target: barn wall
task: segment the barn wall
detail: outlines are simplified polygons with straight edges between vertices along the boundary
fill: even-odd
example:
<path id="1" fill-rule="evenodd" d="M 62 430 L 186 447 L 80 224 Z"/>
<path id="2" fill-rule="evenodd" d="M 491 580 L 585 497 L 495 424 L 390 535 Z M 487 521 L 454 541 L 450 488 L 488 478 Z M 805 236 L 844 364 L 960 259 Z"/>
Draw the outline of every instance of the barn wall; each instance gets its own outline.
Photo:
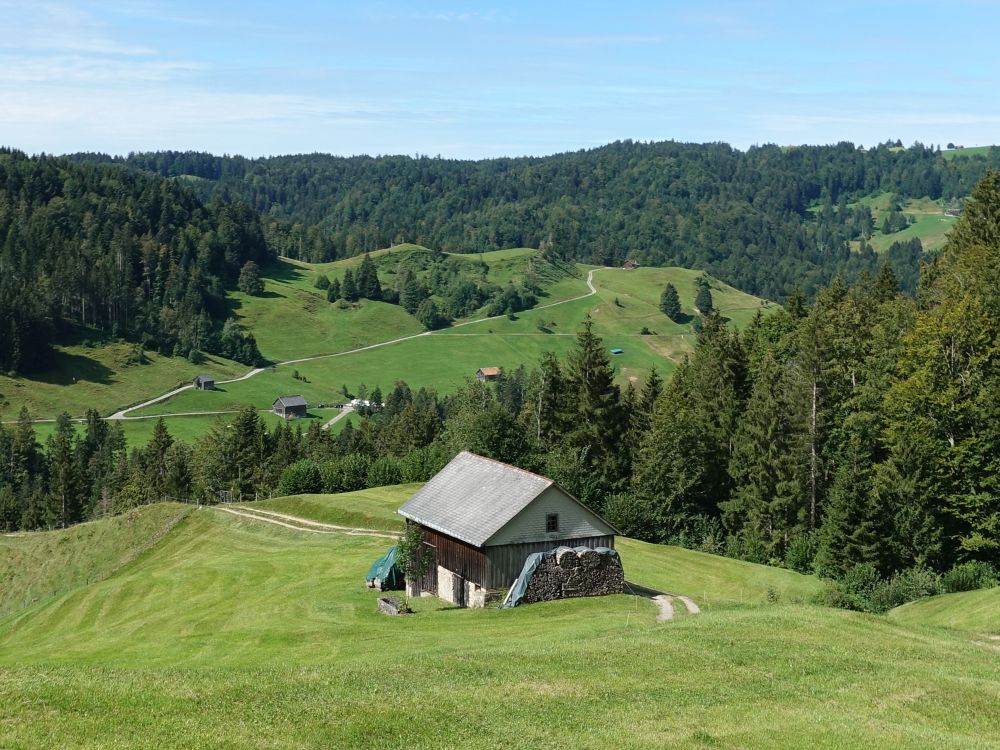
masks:
<path id="1" fill-rule="evenodd" d="M 557 538 L 549 540 L 479 548 L 434 530 L 422 526 L 423 540 L 434 549 L 434 560 L 430 573 L 423 583 L 423 590 L 432 592 L 451 602 L 454 598 L 452 592 L 454 574 L 467 581 L 467 605 L 479 593 L 475 587 L 486 589 L 506 589 L 520 573 L 528 554 L 547 551 L 560 546 L 608 547 L 614 548 L 615 536 L 611 534 L 581 538 Z"/>
<path id="2" fill-rule="evenodd" d="M 434 548 L 435 555 L 434 568 L 439 566 L 459 575 L 464 579 L 480 585 L 485 585 L 488 562 L 485 554 L 482 549 L 434 530 L 422 527 L 424 541 Z"/>
<path id="3" fill-rule="evenodd" d="M 614 548 L 615 535 L 606 535 L 572 539 L 557 539 L 535 542 L 486 547 L 485 552 L 489 564 L 485 587 L 492 589 L 508 588 L 521 572 L 528 555 L 537 552 L 544 552 L 560 546 L 597 548 L 602 547 Z"/>
<path id="4" fill-rule="evenodd" d="M 544 491 L 490 538 L 486 544 L 490 546 L 512 544 L 586 538 L 613 535 L 615 531 L 598 516 L 576 501 L 555 485 Z M 557 532 L 546 532 L 546 516 L 552 513 L 559 514 L 559 528 Z M 551 544 L 547 549 L 559 544 Z"/>

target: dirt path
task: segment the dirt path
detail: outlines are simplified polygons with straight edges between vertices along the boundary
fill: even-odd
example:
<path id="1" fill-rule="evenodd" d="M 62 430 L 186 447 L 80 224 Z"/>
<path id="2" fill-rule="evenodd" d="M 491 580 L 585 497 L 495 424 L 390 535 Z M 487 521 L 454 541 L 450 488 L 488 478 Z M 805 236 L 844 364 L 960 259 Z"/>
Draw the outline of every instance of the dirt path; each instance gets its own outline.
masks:
<path id="1" fill-rule="evenodd" d="M 303 532 L 326 534 L 342 534 L 350 536 L 366 536 L 393 539 L 397 539 L 399 535 L 377 530 L 322 523 L 287 514 L 242 507 L 214 506 L 219 510 L 230 514 Z"/>
<path id="2" fill-rule="evenodd" d="M 335 416 L 321 426 L 320 430 L 327 430 L 337 422 L 345 417 L 354 411 L 353 407 L 349 405 L 345 405 L 339 414 Z"/>
<path id="3" fill-rule="evenodd" d="M 692 599 L 686 596 L 659 591 L 630 581 L 625 581 L 624 587 L 626 592 L 641 597 L 649 599 L 657 606 L 658 610 L 656 621 L 661 622 L 672 620 L 674 616 L 674 600 L 680 601 L 685 607 L 689 615 L 700 615 L 701 609 Z"/>
<path id="4" fill-rule="evenodd" d="M 324 359 L 351 355 L 435 334 L 440 332 L 426 331 L 419 333 L 340 352 L 316 355 L 279 362 L 271 367 L 276 367 Z M 138 404 L 120 409 L 105 419 L 110 420 L 121 420 L 149 418 L 149 416 L 131 417 L 127 414 L 167 400 L 181 393 L 194 388 L 194 384 L 188 384 Z M 597 290 L 593 283 L 594 272 L 606 269 L 592 269 L 588 272 L 586 282 L 589 292 L 579 296 L 531 308 L 531 310 L 542 310 L 580 300 L 597 294 Z M 271 368 L 254 368 L 241 377 L 217 382 L 221 385 L 243 381 L 255 376 Z M 506 317 L 505 314 L 453 324 L 448 330 L 486 322 Z M 189 412 L 182 414 L 161 415 L 165 416 L 192 416 L 225 413 L 229 412 L 212 412 Z M 323 428 L 325 429 L 332 423 L 334 419 Z"/>
<path id="5" fill-rule="evenodd" d="M 659 610 L 655 621 L 660 622 L 672 620 L 674 616 L 674 612 L 672 604 L 672 597 L 665 595 L 654 596 L 652 600 L 657 606 Z"/>
<path id="6" fill-rule="evenodd" d="M 686 596 L 679 595 L 675 595 L 677 599 L 683 602 L 689 614 L 698 614 L 701 612 L 700 608 L 693 600 Z"/>

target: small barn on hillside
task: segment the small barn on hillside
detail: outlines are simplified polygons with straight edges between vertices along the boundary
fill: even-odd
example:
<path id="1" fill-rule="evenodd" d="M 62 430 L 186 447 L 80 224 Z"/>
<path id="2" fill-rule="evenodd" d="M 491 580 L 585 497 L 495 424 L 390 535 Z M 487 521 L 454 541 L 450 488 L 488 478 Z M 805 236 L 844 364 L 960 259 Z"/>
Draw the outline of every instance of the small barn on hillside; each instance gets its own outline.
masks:
<path id="1" fill-rule="evenodd" d="M 482 382 L 490 382 L 498 380 L 501 374 L 501 368 L 497 367 L 482 367 L 477 370 L 476 377 L 477 381 Z"/>
<path id="2" fill-rule="evenodd" d="M 278 397 L 273 403 L 272 408 L 275 414 L 283 418 L 288 419 L 306 416 L 308 407 L 306 400 L 300 395 Z"/>
<path id="3" fill-rule="evenodd" d="M 215 380 L 211 375 L 205 374 L 199 374 L 193 381 L 195 388 L 202 390 L 214 390 L 215 386 Z"/>
<path id="4" fill-rule="evenodd" d="M 509 587 L 521 572 L 529 555 L 562 547 L 614 548 L 616 529 L 548 478 L 468 452 L 462 452 L 407 501 L 398 511 L 408 522 L 420 525 L 425 543 L 434 551 L 434 563 L 422 582 L 408 582 L 459 606 L 484 606 L 492 593 Z"/>
<path id="5" fill-rule="evenodd" d="M 639 267 L 640 265 L 638 262 L 632 259 L 627 259 L 622 263 L 622 268 L 626 270 L 632 270 Z"/>

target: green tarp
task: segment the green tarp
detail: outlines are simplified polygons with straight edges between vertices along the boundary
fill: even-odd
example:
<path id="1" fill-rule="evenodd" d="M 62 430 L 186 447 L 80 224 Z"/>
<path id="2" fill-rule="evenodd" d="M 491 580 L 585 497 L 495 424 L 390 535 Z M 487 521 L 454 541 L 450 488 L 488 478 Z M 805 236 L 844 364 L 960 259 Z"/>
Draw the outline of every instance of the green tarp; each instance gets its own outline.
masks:
<path id="1" fill-rule="evenodd" d="M 366 576 L 366 582 L 369 587 L 378 589 L 382 591 L 391 590 L 400 590 L 405 587 L 404 574 L 397 562 L 397 547 L 394 545 L 381 557 L 372 564 Z"/>

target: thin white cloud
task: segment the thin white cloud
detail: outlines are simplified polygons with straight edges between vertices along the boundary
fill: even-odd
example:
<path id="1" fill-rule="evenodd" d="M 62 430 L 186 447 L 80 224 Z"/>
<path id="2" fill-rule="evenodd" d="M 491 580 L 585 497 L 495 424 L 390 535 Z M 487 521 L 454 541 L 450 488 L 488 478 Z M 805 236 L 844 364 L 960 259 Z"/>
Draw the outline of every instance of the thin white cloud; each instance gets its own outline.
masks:
<path id="1" fill-rule="evenodd" d="M 0 56 L 0 84 L 9 83 L 114 84 L 141 82 L 164 82 L 186 77 L 205 69 L 204 65 L 192 62 L 142 59 L 138 60 L 70 54 L 43 56 L 19 55 Z"/>
<path id="2" fill-rule="evenodd" d="M 107 25 L 92 15 L 70 4 L 48 2 L 30 3 L 20 3 L 0 0 L 0 15 L 4 20 L 3 48 L 39 52 L 73 52 L 128 56 L 146 56 L 155 54 L 156 50 L 145 46 L 115 39 L 109 31 Z"/>

